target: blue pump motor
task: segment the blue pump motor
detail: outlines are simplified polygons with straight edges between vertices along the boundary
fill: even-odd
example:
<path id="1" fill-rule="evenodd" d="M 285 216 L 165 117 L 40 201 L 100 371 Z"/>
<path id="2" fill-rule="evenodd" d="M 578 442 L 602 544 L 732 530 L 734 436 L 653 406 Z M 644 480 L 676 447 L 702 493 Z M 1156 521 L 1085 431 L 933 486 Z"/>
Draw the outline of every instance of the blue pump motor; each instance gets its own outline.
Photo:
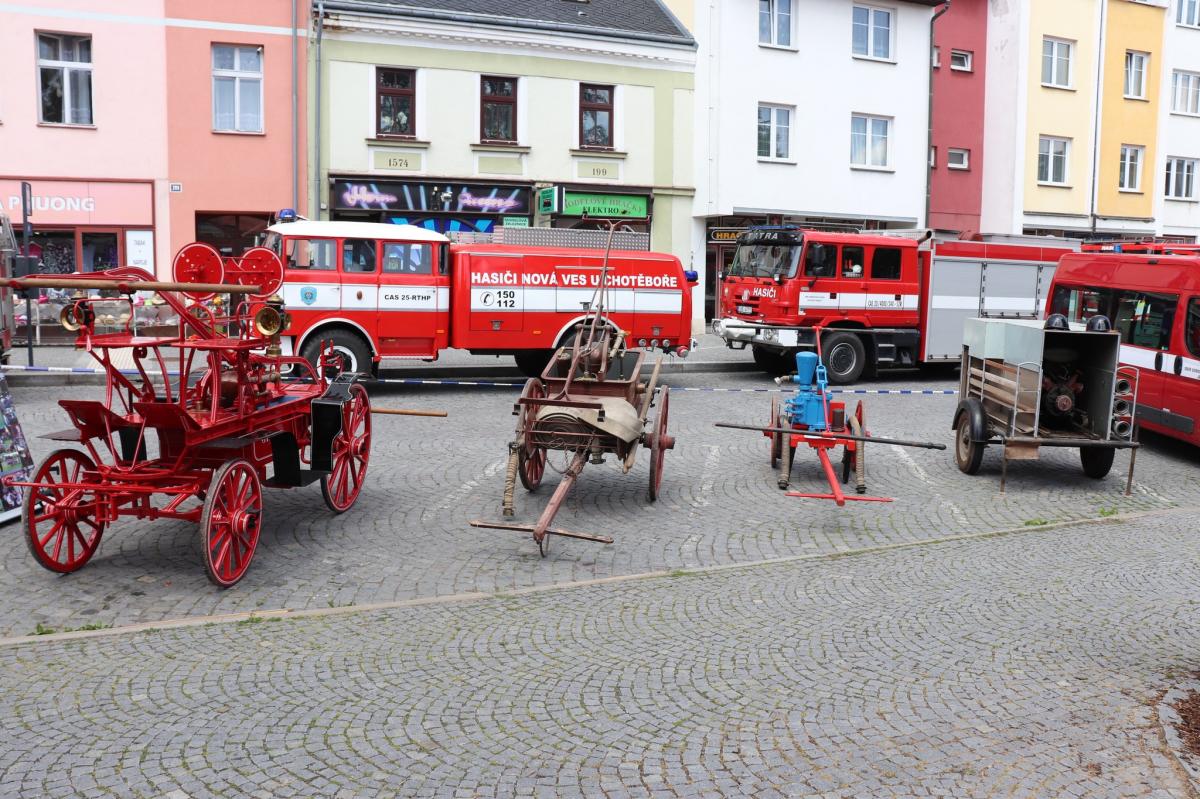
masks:
<path id="1" fill-rule="evenodd" d="M 788 423 L 804 425 L 810 430 L 823 431 L 827 429 L 826 408 L 832 400 L 832 395 L 827 390 L 827 382 L 826 369 L 814 352 L 803 351 L 796 354 L 796 373 L 790 377 L 790 381 L 797 385 L 796 394 L 784 403 L 783 413 Z"/>

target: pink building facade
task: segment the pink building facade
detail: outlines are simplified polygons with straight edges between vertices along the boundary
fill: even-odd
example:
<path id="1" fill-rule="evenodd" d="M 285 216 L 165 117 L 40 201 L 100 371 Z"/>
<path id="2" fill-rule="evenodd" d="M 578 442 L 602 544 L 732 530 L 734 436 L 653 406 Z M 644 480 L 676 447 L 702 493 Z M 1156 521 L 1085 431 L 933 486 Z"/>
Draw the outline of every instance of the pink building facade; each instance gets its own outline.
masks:
<path id="1" fill-rule="evenodd" d="M 266 0 L 252 4 L 213 0 L 200 4 L 170 0 L 111 0 L 101 5 L 89 0 L 37 0 L 6 11 L 0 34 L 0 202 L 16 226 L 21 222 L 20 182 L 31 182 L 33 194 L 33 250 L 48 271 L 90 271 L 120 264 L 135 264 L 169 276 L 173 253 L 197 237 L 236 253 L 278 208 L 303 206 L 306 29 L 307 3 L 295 2 L 299 35 L 293 35 L 293 0 Z"/>
<path id="2" fill-rule="evenodd" d="M 979 232 L 982 201 L 985 86 L 987 46 L 988 0 L 954 0 L 951 8 L 936 21 L 934 36 L 935 49 L 933 78 L 932 140 L 928 226 L 938 230 L 966 233 Z"/>

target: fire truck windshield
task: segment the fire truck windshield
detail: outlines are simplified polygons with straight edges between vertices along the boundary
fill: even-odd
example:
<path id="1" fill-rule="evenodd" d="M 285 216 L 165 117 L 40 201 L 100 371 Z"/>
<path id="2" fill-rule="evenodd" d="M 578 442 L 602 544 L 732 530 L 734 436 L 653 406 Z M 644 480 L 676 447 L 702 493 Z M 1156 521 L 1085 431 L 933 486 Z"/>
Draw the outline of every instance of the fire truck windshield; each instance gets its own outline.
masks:
<path id="1" fill-rule="evenodd" d="M 798 244 L 740 244 L 737 248 L 733 261 L 726 269 L 726 275 L 734 277 L 747 277 L 770 278 L 782 277 L 791 278 L 796 275 L 802 246 Z"/>

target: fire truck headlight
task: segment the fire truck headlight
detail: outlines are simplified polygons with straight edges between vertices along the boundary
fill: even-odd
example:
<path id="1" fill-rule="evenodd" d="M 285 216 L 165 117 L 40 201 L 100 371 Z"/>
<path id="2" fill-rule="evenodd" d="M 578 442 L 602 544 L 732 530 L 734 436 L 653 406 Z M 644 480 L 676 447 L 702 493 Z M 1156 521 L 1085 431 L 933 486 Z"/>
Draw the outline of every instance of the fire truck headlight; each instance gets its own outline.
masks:
<path id="1" fill-rule="evenodd" d="M 670 341 L 667 339 L 663 339 L 661 343 L 663 348 L 666 349 L 670 347 Z"/>
<path id="2" fill-rule="evenodd" d="M 657 348 L 659 344 L 659 343 L 658 339 L 652 339 L 649 345 L 653 348 Z"/>
<path id="3" fill-rule="evenodd" d="M 643 348 L 647 346 L 647 341 L 645 338 L 641 338 L 639 339 L 638 340 L 638 346 Z"/>
<path id="4" fill-rule="evenodd" d="M 690 352 L 689 348 L 685 346 L 680 346 L 676 351 L 676 355 L 681 358 L 686 358 Z"/>

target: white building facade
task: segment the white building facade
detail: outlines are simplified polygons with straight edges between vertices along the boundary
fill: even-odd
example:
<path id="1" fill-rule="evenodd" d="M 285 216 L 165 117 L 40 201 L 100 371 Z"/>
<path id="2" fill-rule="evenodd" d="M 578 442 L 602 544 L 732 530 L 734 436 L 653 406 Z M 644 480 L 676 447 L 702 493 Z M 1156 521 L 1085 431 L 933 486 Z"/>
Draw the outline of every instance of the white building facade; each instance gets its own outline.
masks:
<path id="1" fill-rule="evenodd" d="M 698 45 L 695 88 L 696 193 L 692 262 L 705 267 L 707 316 L 712 317 L 717 272 L 730 260 L 737 231 L 747 225 L 784 223 L 853 228 L 910 228 L 924 225 L 929 150 L 930 26 L 934 2 L 859 2 L 855 0 L 762 0 L 754 6 L 737 0 L 679 1 L 688 5 L 679 15 L 691 23 Z"/>
<path id="2" fill-rule="evenodd" d="M 1157 218 L 1162 222 L 1160 232 L 1163 236 L 1194 238 L 1200 230 L 1200 3 L 1176 0 L 1167 11 L 1161 82 L 1163 97 L 1160 109 L 1158 163 L 1154 174 Z"/>

